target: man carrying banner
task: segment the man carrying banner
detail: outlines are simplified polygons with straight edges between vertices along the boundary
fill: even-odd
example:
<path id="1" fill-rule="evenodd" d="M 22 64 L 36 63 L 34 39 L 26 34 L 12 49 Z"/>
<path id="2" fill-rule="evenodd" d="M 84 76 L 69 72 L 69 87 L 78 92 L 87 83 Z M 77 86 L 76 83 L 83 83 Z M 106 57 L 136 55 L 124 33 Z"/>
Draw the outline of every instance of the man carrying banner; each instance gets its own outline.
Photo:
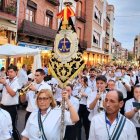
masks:
<path id="1" fill-rule="evenodd" d="M 132 122 L 119 113 L 120 108 L 123 106 L 123 96 L 121 92 L 116 90 L 112 91 L 110 91 L 106 96 L 104 106 L 105 104 L 105 109 L 106 111 L 97 115 L 94 117 L 93 118 L 91 122 L 90 131 L 89 140 L 138 140 L 137 135 L 135 127 Z"/>

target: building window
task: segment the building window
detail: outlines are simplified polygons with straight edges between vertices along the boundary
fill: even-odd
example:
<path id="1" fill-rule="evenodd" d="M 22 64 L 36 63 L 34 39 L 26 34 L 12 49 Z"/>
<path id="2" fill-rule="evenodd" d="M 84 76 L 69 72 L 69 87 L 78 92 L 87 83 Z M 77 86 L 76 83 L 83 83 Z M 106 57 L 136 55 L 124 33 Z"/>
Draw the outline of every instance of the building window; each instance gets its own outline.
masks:
<path id="1" fill-rule="evenodd" d="M 28 7 L 27 6 L 26 13 L 26 20 L 28 20 L 32 22 L 35 22 L 35 9 Z"/>
<path id="2" fill-rule="evenodd" d="M 45 26 L 52 28 L 53 20 L 53 12 L 49 10 L 46 10 L 45 21 Z"/>
<path id="3" fill-rule="evenodd" d="M 45 18 L 45 26 L 52 28 L 52 23 L 53 17 L 49 15 L 46 15 Z"/>
<path id="4" fill-rule="evenodd" d="M 94 19 L 100 24 L 101 24 L 101 13 L 95 5 L 94 15 Z"/>
<path id="5" fill-rule="evenodd" d="M 0 10 L 2 10 L 3 6 L 3 0 L 0 0 Z"/>
<path id="6" fill-rule="evenodd" d="M 82 2 L 80 2 L 82 1 L 78 2 L 78 12 L 77 10 L 78 14 L 78 17 L 81 17 L 82 15 Z"/>
<path id="7" fill-rule="evenodd" d="M 100 47 L 100 34 L 95 31 L 93 33 L 93 43 L 97 45 L 96 46 Z"/>
<path id="8" fill-rule="evenodd" d="M 81 28 L 79 26 L 77 29 L 77 36 L 80 41 L 81 38 Z"/>

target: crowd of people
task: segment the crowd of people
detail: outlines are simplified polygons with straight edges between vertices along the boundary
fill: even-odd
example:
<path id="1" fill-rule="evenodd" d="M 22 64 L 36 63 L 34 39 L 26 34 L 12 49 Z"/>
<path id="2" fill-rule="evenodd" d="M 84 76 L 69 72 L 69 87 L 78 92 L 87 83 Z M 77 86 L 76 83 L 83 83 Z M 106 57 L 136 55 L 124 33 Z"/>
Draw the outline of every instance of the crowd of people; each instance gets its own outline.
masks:
<path id="1" fill-rule="evenodd" d="M 63 90 L 59 85 L 58 80 L 47 74 L 49 74 L 47 67 L 41 69 L 37 69 L 34 74 L 27 75 L 27 65 L 24 64 L 18 72 L 17 66 L 11 65 L 8 68 L 6 73 L 4 68 L 2 68 L 0 74 L 0 88 L 1 92 L 0 111 L 0 140 L 7 140 L 12 138 L 15 140 L 64 140 L 84 140 L 82 137 L 82 130 L 84 127 L 85 140 L 140 140 L 140 70 L 138 67 L 130 66 L 125 66 L 121 67 L 116 65 L 110 65 L 95 67 L 89 69 L 85 68 L 80 72 L 76 78 L 69 82 Z M 17 118 L 18 113 L 17 112 L 17 105 L 27 102 L 27 105 L 25 119 L 25 127 L 21 135 L 16 128 Z"/>

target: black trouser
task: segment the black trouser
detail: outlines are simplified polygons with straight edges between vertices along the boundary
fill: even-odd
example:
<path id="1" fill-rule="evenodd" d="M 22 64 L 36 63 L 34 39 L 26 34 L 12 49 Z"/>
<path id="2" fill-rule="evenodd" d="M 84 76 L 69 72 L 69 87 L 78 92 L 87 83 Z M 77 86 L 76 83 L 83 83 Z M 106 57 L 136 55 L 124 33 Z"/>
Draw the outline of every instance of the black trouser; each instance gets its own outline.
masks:
<path id="1" fill-rule="evenodd" d="M 76 140 L 76 125 L 72 125 L 70 126 L 66 126 L 65 137 L 64 135 L 64 140 Z"/>
<path id="2" fill-rule="evenodd" d="M 7 111 L 7 113 L 8 111 L 11 117 L 13 129 L 13 136 L 14 140 L 20 140 L 20 135 L 17 129 L 16 128 L 17 120 L 16 122 L 17 118 L 17 105 L 8 105 L 10 106 L 1 105 L 1 108 Z"/>
<path id="3" fill-rule="evenodd" d="M 80 104 L 79 111 L 78 112 L 80 120 L 79 120 L 77 124 L 78 126 L 78 130 L 77 134 L 78 140 L 81 140 L 81 136 L 82 126 L 84 126 L 86 136 L 86 140 L 88 140 L 89 136 L 90 122 L 88 118 L 89 114 L 89 110 L 88 112 L 87 107 L 88 106 Z"/>
<path id="4" fill-rule="evenodd" d="M 28 112 L 27 110 L 25 117 L 25 127 L 27 122 L 27 121 L 31 113 L 32 112 Z"/>
<path id="5" fill-rule="evenodd" d="M 140 140 L 140 128 L 138 127 L 136 127 L 138 138 L 138 140 Z"/>

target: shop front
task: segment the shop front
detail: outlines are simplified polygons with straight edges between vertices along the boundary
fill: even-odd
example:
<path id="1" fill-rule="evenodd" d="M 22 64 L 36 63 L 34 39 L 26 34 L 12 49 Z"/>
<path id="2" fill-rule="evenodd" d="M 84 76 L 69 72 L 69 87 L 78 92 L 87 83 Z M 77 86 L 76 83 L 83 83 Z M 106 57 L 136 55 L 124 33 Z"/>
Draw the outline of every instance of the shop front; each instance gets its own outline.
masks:
<path id="1" fill-rule="evenodd" d="M 17 27 L 15 23 L 16 22 L 11 22 L 7 20 L 1 19 L 0 17 L 0 45 L 7 44 L 7 43 L 12 44 L 16 45 L 14 44 L 16 44 L 16 39 Z M 0 68 L 3 67 L 7 67 L 10 60 L 9 60 L 9 58 L 5 59 L 0 58 Z M 12 64 L 14 61 L 14 60 L 13 58 L 11 61 L 13 61 Z"/>
<path id="2" fill-rule="evenodd" d="M 110 60 L 109 59 L 109 54 L 105 54 L 104 51 L 93 51 L 90 49 L 86 49 L 88 50 L 84 52 L 83 57 L 85 61 L 85 63 L 87 67 L 91 67 L 95 66 L 99 64 L 100 65 L 108 64 Z"/>
<path id="3" fill-rule="evenodd" d="M 49 60 L 51 56 L 51 53 L 52 47 L 46 46 L 35 44 L 28 43 L 24 42 L 18 42 L 18 45 L 23 47 L 27 47 L 35 49 L 37 49 L 41 50 L 41 60 L 43 68 L 45 66 L 43 65 L 48 65 Z M 28 56 L 19 58 L 18 57 L 17 64 L 19 68 L 23 65 L 21 64 L 27 64 L 29 68 L 31 68 L 33 63 L 33 57 L 31 56 L 26 55 Z"/>

